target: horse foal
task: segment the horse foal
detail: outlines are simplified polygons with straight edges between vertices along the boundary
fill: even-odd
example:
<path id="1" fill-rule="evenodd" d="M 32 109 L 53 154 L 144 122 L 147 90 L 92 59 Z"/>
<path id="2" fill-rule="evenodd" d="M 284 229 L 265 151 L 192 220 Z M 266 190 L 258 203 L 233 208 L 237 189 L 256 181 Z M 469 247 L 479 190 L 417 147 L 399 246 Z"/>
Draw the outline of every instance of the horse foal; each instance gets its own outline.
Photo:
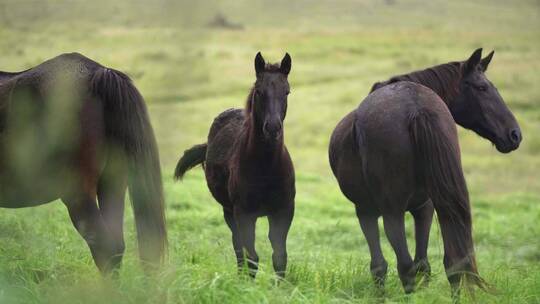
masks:
<path id="1" fill-rule="evenodd" d="M 251 276 L 255 277 L 259 259 L 255 249 L 255 225 L 258 217 L 267 216 L 269 221 L 269 237 L 273 250 L 272 260 L 277 276 L 285 277 L 287 261 L 286 239 L 294 214 L 295 180 L 293 165 L 283 140 L 283 124 L 287 108 L 287 97 L 289 93 L 288 75 L 291 68 L 291 58 L 287 53 L 279 65 L 267 64 L 259 52 L 255 58 L 256 81 L 250 92 L 244 109 L 230 109 L 220 114 L 214 121 L 210 129 L 207 143 L 195 146 L 185 151 L 176 168 L 175 177 L 182 178 L 186 171 L 199 164 L 203 164 L 208 186 L 214 198 L 222 205 L 225 220 L 232 233 L 232 242 L 240 271 L 247 262 Z"/>

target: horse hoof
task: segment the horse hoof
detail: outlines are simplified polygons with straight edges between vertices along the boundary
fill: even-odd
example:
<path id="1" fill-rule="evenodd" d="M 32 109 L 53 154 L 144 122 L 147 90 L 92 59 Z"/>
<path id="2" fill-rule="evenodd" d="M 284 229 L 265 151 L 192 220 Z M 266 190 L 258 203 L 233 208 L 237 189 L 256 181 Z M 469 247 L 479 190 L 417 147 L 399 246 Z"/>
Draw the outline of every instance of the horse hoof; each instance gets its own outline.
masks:
<path id="1" fill-rule="evenodd" d="M 431 268 L 429 262 L 426 260 L 422 260 L 415 262 L 416 272 L 417 279 L 421 287 L 425 287 L 429 285 L 429 282 L 431 278 Z"/>
<path id="2" fill-rule="evenodd" d="M 426 276 L 430 276 L 431 274 L 431 268 L 429 262 L 426 260 L 415 261 L 415 266 L 417 274 L 425 275 Z"/>
<path id="3" fill-rule="evenodd" d="M 284 280 L 285 278 L 285 271 L 276 271 L 275 273 L 278 280 Z"/>
<path id="4" fill-rule="evenodd" d="M 371 273 L 376 286 L 380 288 L 384 287 L 387 271 L 388 265 L 386 261 L 383 261 L 383 263 L 376 265 L 371 264 Z"/>
<path id="5" fill-rule="evenodd" d="M 415 291 L 416 283 L 416 276 L 412 275 L 414 276 L 408 276 L 405 278 L 402 277 L 401 279 L 404 290 L 405 293 L 408 294 L 412 293 Z"/>
<path id="6" fill-rule="evenodd" d="M 410 294 L 414 292 L 415 291 L 414 284 L 412 285 L 408 285 L 404 286 L 404 290 L 405 294 Z"/>
<path id="7" fill-rule="evenodd" d="M 402 278 L 402 283 L 404 290 L 405 293 L 408 294 L 412 293 L 415 291 L 416 283 L 415 276 L 411 277 L 409 277 L 405 279 Z"/>
<path id="8" fill-rule="evenodd" d="M 416 284 L 416 268 L 414 264 L 413 264 L 409 266 L 411 267 L 404 268 L 407 270 L 403 271 L 400 271 L 400 275 L 399 276 L 403 286 L 405 293 L 408 294 L 414 292 Z"/>

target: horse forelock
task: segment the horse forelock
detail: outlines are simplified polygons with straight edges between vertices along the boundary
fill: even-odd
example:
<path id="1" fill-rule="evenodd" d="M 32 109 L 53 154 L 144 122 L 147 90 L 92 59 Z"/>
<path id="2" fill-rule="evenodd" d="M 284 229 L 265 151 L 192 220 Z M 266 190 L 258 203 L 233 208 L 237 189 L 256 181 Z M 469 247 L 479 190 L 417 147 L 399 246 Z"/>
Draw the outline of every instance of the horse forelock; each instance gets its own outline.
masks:
<path id="1" fill-rule="evenodd" d="M 256 89 L 260 84 L 262 79 L 264 78 L 264 74 L 267 73 L 281 73 L 280 64 L 277 64 L 267 63 L 264 72 L 259 75 L 256 81 L 250 90 L 250 91 L 246 99 L 245 110 L 246 114 L 250 114 L 252 111 L 252 103 Z"/>
<path id="2" fill-rule="evenodd" d="M 265 72 L 270 73 L 276 73 L 281 71 L 280 68 L 280 64 L 277 64 L 267 63 L 265 67 Z"/>

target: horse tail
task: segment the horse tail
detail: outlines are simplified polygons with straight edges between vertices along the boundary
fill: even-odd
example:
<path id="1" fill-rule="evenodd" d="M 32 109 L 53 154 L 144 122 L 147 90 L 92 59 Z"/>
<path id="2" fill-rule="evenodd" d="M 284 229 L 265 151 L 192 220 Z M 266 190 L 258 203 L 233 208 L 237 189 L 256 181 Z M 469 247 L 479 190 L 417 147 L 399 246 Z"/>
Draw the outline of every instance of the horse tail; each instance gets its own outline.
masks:
<path id="1" fill-rule="evenodd" d="M 131 81 L 128 76 L 116 70 L 100 67 L 93 75 L 91 82 L 92 93 L 102 101 L 104 109 L 105 131 L 109 142 L 121 149 L 126 156 L 129 170 L 128 181 L 129 190 L 136 224 L 140 257 L 143 261 L 154 265 L 163 263 L 167 249 L 167 235 L 164 210 L 164 198 L 158 148 L 145 103 L 143 98 Z"/>
<path id="2" fill-rule="evenodd" d="M 206 143 L 202 144 L 196 145 L 187 150 L 185 150 L 183 156 L 179 160 L 175 170 L 174 175 L 175 179 L 182 179 L 184 175 L 187 171 L 200 164 L 204 164 L 206 158 L 207 144 Z"/>
<path id="3" fill-rule="evenodd" d="M 416 171 L 419 184 L 424 186 L 436 209 L 444 243 L 444 262 L 448 278 L 452 286 L 459 287 L 462 281 L 469 287 L 476 285 L 485 290 L 487 286 L 484 280 L 479 276 L 476 264 L 472 233 L 472 222 L 468 191 L 462 170 L 459 147 L 455 125 L 451 122 L 452 129 L 448 132 L 439 115 L 426 109 L 421 109 L 410 116 L 409 133 L 414 146 Z"/>

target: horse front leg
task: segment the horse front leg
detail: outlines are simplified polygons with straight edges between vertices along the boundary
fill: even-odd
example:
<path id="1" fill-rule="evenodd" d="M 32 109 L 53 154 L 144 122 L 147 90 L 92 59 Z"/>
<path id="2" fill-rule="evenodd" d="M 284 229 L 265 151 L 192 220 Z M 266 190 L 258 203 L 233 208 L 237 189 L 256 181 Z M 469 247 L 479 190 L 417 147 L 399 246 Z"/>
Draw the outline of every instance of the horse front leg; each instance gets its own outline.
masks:
<path id="1" fill-rule="evenodd" d="M 259 258 L 255 249 L 255 228 L 256 224 L 257 216 L 256 214 L 244 211 L 242 208 L 236 207 L 234 209 L 234 217 L 238 230 L 239 235 L 242 246 L 245 251 L 246 260 L 249 272 L 249 275 L 253 278 L 255 278 L 258 268 Z M 242 267 L 245 265 L 241 265 Z"/>
<path id="2" fill-rule="evenodd" d="M 287 252 L 286 245 L 287 237 L 294 215 L 294 205 L 291 206 L 272 214 L 268 215 L 269 227 L 269 232 L 268 236 L 272 246 L 273 252 L 272 257 L 273 265 L 276 275 L 284 279 L 287 265 Z"/>
<path id="3" fill-rule="evenodd" d="M 239 273 L 243 269 L 244 263 L 244 257 L 243 248 L 240 235 L 239 230 L 235 221 L 233 212 L 228 210 L 223 209 L 224 218 L 232 234 L 232 239 L 233 247 L 237 261 L 237 265 Z"/>

